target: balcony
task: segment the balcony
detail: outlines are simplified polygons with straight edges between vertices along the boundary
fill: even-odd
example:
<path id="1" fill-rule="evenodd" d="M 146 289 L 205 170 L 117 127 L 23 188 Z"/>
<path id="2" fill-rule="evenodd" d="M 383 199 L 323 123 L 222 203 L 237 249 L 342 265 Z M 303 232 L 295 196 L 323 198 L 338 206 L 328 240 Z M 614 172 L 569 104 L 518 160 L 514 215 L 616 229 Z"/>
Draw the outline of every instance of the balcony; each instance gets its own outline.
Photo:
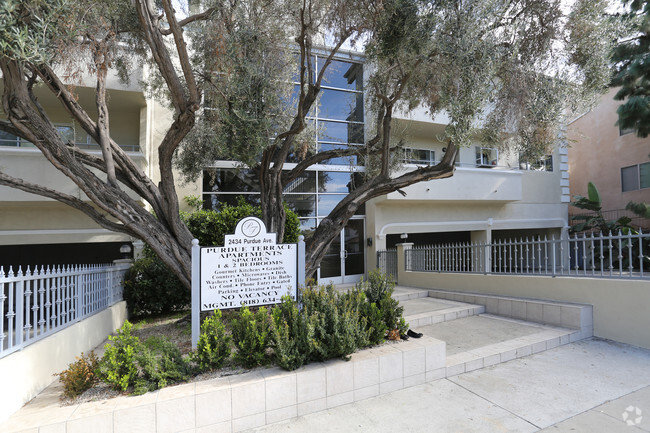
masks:
<path id="1" fill-rule="evenodd" d="M 502 169 L 498 167 L 489 170 L 473 167 L 458 167 L 451 178 L 439 179 L 418 183 L 403 189 L 407 196 L 394 192 L 387 195 L 387 200 L 409 200 L 428 201 L 432 200 L 445 201 L 494 201 L 505 202 L 522 200 L 522 176 L 525 174 L 520 171 Z"/>

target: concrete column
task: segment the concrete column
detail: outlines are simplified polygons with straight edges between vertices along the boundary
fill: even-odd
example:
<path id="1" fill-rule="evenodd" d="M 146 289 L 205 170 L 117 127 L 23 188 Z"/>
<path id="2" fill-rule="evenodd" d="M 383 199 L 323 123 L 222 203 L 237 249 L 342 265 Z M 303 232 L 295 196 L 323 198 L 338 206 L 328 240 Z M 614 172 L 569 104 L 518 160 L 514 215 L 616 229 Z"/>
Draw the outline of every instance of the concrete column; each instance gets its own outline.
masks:
<path id="1" fill-rule="evenodd" d="M 411 249 L 414 244 L 412 243 L 400 243 L 396 245 L 397 253 L 397 269 L 396 284 L 403 280 L 402 276 L 406 271 L 406 264 L 405 251 Z"/>

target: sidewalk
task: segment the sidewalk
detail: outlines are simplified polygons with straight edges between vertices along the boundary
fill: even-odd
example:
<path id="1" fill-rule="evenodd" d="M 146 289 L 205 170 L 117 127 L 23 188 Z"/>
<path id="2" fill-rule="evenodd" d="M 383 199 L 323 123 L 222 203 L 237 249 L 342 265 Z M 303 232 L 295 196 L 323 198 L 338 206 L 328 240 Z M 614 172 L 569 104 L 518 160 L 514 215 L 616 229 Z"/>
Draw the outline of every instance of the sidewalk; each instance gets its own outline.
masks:
<path id="1" fill-rule="evenodd" d="M 650 432 L 650 351 L 599 339 L 588 339 L 483 369 L 436 381 L 277 424 L 253 430 L 249 432 L 279 433 L 364 432 L 481 432 L 580 432 L 627 433 Z"/>

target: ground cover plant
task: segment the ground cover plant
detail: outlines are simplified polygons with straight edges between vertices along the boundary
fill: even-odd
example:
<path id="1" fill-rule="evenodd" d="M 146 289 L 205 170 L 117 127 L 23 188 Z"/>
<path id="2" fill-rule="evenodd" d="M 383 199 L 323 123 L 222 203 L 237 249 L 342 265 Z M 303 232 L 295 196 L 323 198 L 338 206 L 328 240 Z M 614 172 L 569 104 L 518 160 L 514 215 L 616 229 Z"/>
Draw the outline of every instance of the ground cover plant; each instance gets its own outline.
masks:
<path id="1" fill-rule="evenodd" d="M 188 311 L 139 319 L 134 325 L 127 320 L 115 336 L 110 336 L 100 360 L 92 353 L 70 365 L 69 369 L 59 374 L 64 386 L 66 398 L 72 399 L 96 384 L 98 378 L 115 393 L 129 393 L 140 394 L 207 375 L 231 374 L 260 366 L 276 365 L 288 370 L 293 370 L 310 362 L 339 358 L 346 359 L 357 350 L 384 342 L 386 338 L 403 335 L 408 327 L 402 317 L 403 309 L 391 296 L 395 285 L 389 278 L 377 271 L 370 273 L 369 278 L 348 291 L 337 291 L 333 285 L 325 286 L 312 285 L 301 290 L 297 301 L 286 296 L 283 303 L 269 307 L 250 308 L 245 306 L 238 310 L 216 311 L 204 315 L 197 350 L 191 351 L 191 325 Z"/>

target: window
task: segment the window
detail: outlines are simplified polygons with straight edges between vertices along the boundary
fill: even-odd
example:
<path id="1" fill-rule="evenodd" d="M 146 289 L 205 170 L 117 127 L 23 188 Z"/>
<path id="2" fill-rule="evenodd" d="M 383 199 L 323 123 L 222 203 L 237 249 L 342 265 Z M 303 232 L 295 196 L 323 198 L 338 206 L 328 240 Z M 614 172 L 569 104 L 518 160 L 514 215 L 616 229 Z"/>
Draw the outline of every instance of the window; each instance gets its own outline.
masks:
<path id="1" fill-rule="evenodd" d="M 339 60 L 333 60 L 324 75 L 318 104 L 314 104 L 307 117 L 314 130 L 319 151 L 339 149 L 344 149 L 351 145 L 359 145 L 364 143 L 364 114 L 363 91 L 363 64 Z M 360 163 L 355 155 L 346 157 L 334 158 L 324 162 L 322 164 L 339 165 L 356 165 Z M 316 70 L 320 69 L 326 58 L 315 56 L 314 60 Z M 298 162 L 299 158 L 295 155 L 291 155 L 287 162 Z M 299 87 L 296 81 L 295 94 L 297 94 Z"/>
<path id="2" fill-rule="evenodd" d="M 4 131 L 0 131 L 0 146 L 12 146 L 16 147 L 20 146 L 20 138 L 14 135 Z"/>
<path id="3" fill-rule="evenodd" d="M 634 132 L 635 131 L 634 128 L 621 128 L 620 124 L 619 127 L 619 136 L 621 136 L 629 134 Z"/>
<path id="4" fill-rule="evenodd" d="M 307 235 L 316 227 L 318 218 L 327 216 L 336 205 L 350 192 L 363 182 L 362 173 L 341 171 L 308 171 L 285 186 L 284 191 L 284 200 L 290 209 L 298 214 L 303 234 Z M 229 168 L 215 168 L 205 170 L 203 176 L 203 209 L 218 209 L 223 204 L 235 205 L 241 196 L 250 204 L 259 205 L 260 201 L 260 188 L 257 174 L 253 170 Z M 361 206 L 355 215 L 365 215 L 365 206 Z"/>
<path id="5" fill-rule="evenodd" d="M 435 151 L 433 150 L 424 149 L 404 148 L 404 153 L 403 162 L 407 164 L 426 165 L 432 165 L 435 161 Z"/>
<path id="6" fill-rule="evenodd" d="M 621 178 L 622 192 L 630 191 L 647 188 L 650 188 L 650 162 L 631 166 L 621 168 Z"/>
<path id="7" fill-rule="evenodd" d="M 548 155 L 536 160 L 532 160 L 527 158 L 523 153 L 519 155 L 519 168 L 522 170 L 545 171 L 549 172 L 553 172 L 553 164 L 552 155 Z"/>
<path id="8" fill-rule="evenodd" d="M 482 147 L 476 146 L 476 165 L 480 167 L 496 167 L 498 162 L 498 149 Z"/>

